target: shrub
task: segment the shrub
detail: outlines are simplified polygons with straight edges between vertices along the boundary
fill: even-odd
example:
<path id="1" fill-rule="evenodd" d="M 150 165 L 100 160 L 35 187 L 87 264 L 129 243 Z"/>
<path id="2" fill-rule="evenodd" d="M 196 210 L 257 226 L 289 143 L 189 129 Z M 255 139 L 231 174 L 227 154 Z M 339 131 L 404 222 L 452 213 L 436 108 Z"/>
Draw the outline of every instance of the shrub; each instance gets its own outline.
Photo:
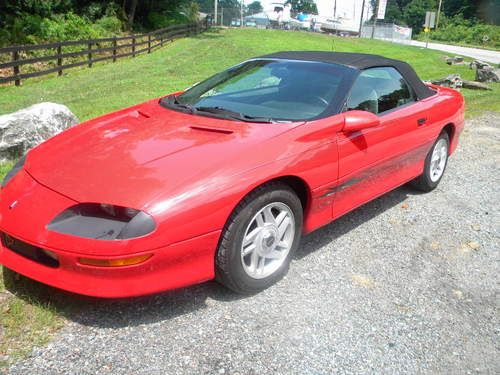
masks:
<path id="1" fill-rule="evenodd" d="M 31 43 L 35 42 L 34 35 L 39 35 L 42 26 L 43 20 L 39 15 L 34 15 L 26 13 L 23 13 L 14 19 L 10 30 L 4 30 L 10 34 L 10 39 L 15 43 L 22 44 L 27 43 Z"/>
<path id="2" fill-rule="evenodd" d="M 190 22 L 194 22 L 198 21 L 198 16 L 200 9 L 200 8 L 199 4 L 193 1 L 184 6 L 182 12 Z"/>
<path id="3" fill-rule="evenodd" d="M 103 36 L 103 29 L 94 27 L 88 20 L 73 13 L 68 13 L 64 15 L 56 15 L 51 18 L 46 18 L 42 21 L 40 37 L 44 40 L 53 42 L 65 40 L 84 39 L 91 39 Z"/>
<path id="4" fill-rule="evenodd" d="M 442 16 L 440 22 L 439 29 L 431 32 L 430 36 L 433 40 L 437 40 L 447 42 L 464 43 L 487 47 L 500 48 L 500 26 L 486 24 L 478 22 L 474 20 L 465 20 L 460 16 L 449 18 Z"/>
<path id="5" fill-rule="evenodd" d="M 122 28 L 122 22 L 115 16 L 104 16 L 96 21 L 95 25 L 97 28 L 101 28 L 105 33 L 110 34 L 116 34 L 120 32 Z"/>
<path id="6" fill-rule="evenodd" d="M 172 25 L 185 23 L 189 22 L 186 16 L 180 13 L 170 13 L 166 14 L 155 12 L 150 12 L 147 19 L 148 23 L 148 28 L 154 30 L 167 27 Z"/>

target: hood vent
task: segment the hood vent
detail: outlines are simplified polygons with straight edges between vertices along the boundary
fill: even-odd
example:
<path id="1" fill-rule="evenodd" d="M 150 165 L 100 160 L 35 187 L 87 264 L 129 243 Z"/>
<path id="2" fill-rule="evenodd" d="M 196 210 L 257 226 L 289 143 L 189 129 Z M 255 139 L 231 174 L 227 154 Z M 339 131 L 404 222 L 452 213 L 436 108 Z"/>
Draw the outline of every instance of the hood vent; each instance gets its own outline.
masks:
<path id="1" fill-rule="evenodd" d="M 190 126 L 191 129 L 200 131 L 217 133 L 224 134 L 232 134 L 233 132 L 232 130 L 228 129 L 214 128 L 210 127 L 194 126 Z"/>

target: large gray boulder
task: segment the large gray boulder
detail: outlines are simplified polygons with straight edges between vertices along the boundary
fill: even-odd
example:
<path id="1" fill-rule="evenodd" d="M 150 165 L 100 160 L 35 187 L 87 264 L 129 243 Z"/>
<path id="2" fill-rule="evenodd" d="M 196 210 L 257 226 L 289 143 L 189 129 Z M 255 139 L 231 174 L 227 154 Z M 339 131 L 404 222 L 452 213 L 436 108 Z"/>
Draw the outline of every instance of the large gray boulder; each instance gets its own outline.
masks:
<path id="1" fill-rule="evenodd" d="M 489 66 L 484 66 L 480 68 L 478 67 L 476 71 L 476 75 L 475 80 L 479 82 L 500 82 L 500 69 L 494 69 L 493 67 Z"/>
<path id="2" fill-rule="evenodd" d="M 0 116 L 0 160 L 11 159 L 18 158 L 32 148 L 49 138 L 78 123 L 79 121 L 75 115 L 65 106 L 60 104 L 46 102 L 37 104 L 10 114 Z"/>

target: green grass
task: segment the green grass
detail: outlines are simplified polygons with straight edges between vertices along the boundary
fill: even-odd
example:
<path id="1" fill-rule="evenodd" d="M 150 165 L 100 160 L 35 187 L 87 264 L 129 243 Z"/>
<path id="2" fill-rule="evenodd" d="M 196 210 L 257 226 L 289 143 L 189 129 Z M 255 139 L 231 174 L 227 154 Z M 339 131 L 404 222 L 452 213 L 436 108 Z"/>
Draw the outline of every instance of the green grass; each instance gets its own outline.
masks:
<path id="1" fill-rule="evenodd" d="M 281 31 L 248 29 L 244 30 L 218 30 L 194 37 L 182 39 L 149 55 L 142 55 L 132 59 L 120 60 L 116 63 L 96 65 L 93 69 L 71 69 L 61 77 L 46 77 L 25 81 L 22 87 L 6 86 L 0 88 L 0 114 L 11 112 L 42 101 L 50 101 L 65 104 L 82 120 L 87 119 L 184 88 L 244 59 L 281 50 L 313 50 L 365 52 L 379 54 L 410 62 L 424 80 L 440 78 L 452 73 L 459 73 L 464 79 L 473 79 L 474 72 L 464 66 L 447 66 L 443 60 L 441 52 L 377 41 L 346 38 L 334 38 L 324 35 Z M 24 278 L 18 278 L 7 270 L 5 278 L 8 290 L 15 294 L 7 293 L 0 276 L 0 369 L 29 353 L 35 345 L 43 345 L 63 323 L 65 315 L 77 306 L 76 296 L 66 296 Z M 491 84 L 493 91 L 481 91 L 463 90 L 467 105 L 467 116 L 474 116 L 486 111 L 500 111 L 500 85 Z M 0 164 L 0 180 L 13 164 L 9 162 Z"/>
<path id="2" fill-rule="evenodd" d="M 474 71 L 465 66 L 448 66 L 442 59 L 443 53 L 410 46 L 406 46 L 373 40 L 349 38 L 335 38 L 326 35 L 272 30 L 240 29 L 215 30 L 198 36 L 177 40 L 172 44 L 149 55 L 142 55 L 135 58 L 120 60 L 116 63 L 96 65 L 91 69 L 86 68 L 69 70 L 63 77 L 46 77 L 25 81 L 22 87 L 6 86 L 0 88 L 0 113 L 7 113 L 43 101 L 51 101 L 65 104 L 83 121 L 99 115 L 184 88 L 244 59 L 281 50 L 327 50 L 375 53 L 410 62 L 423 80 L 441 78 L 452 73 L 458 73 L 465 79 L 474 79 Z M 500 85 L 491 83 L 492 91 L 484 91 L 462 90 L 467 102 L 467 116 L 474 116 L 485 110 L 500 111 Z"/>
<path id="3" fill-rule="evenodd" d="M 0 163 L 0 179 L 3 180 L 4 176 L 9 172 L 12 167 L 13 167 L 14 163 L 13 161 L 7 161 Z"/>
<path id="4" fill-rule="evenodd" d="M 63 326 L 64 319 L 62 313 L 57 311 L 47 299 L 35 297 L 37 295 L 33 289 L 43 290 L 43 286 L 38 285 L 7 270 L 0 270 L 0 324 L 0 371 L 17 360 L 25 357 L 34 347 L 46 344 L 50 339 L 53 333 Z M 16 289 L 15 296 L 5 291 L 4 279 L 11 289 Z"/>

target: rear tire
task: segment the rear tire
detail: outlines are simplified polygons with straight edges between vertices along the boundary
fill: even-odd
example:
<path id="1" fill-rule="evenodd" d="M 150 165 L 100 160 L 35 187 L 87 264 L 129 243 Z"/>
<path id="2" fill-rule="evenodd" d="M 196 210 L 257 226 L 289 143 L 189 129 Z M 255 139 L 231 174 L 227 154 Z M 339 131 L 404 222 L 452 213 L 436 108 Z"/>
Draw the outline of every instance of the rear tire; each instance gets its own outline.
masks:
<path id="1" fill-rule="evenodd" d="M 429 192 L 433 190 L 437 187 L 443 176 L 447 165 L 449 150 L 449 137 L 446 132 L 442 132 L 437 139 L 427 155 L 425 160 L 423 173 L 411 182 L 412 187 L 425 192 Z"/>
<path id="2" fill-rule="evenodd" d="M 274 182 L 258 187 L 240 202 L 231 215 L 221 236 L 215 260 L 216 270 L 216 280 L 233 291 L 244 294 L 251 294 L 264 290 L 278 281 L 287 273 L 292 257 L 299 244 L 302 232 L 303 212 L 301 202 L 293 190 L 284 183 Z"/>

